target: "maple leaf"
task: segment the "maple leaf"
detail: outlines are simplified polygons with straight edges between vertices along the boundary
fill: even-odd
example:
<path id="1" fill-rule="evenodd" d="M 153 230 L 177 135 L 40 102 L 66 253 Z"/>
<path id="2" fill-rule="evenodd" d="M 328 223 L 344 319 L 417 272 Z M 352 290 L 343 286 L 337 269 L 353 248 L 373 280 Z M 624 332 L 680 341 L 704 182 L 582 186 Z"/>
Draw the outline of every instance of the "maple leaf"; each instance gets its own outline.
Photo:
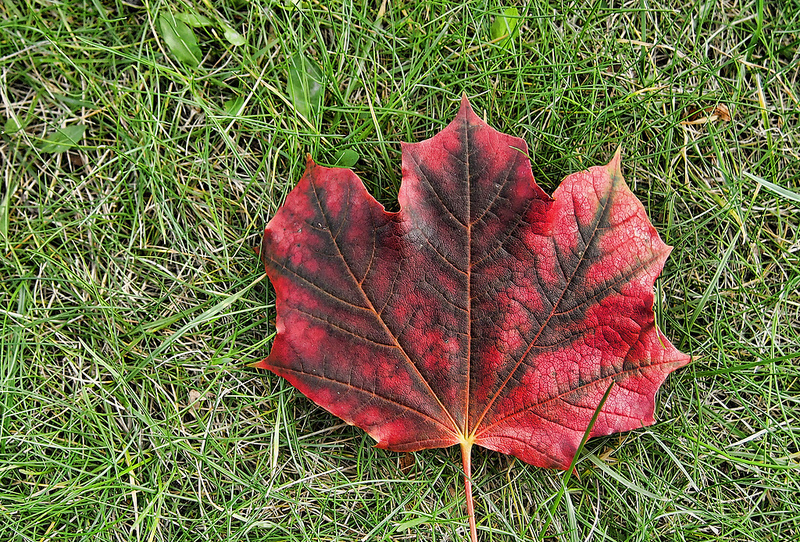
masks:
<path id="1" fill-rule="evenodd" d="M 309 159 L 305 174 L 267 226 L 259 252 L 276 293 L 277 333 L 269 358 L 255 365 L 283 377 L 310 399 L 342 419 L 367 431 L 381 448 L 404 452 L 461 444 L 472 540 L 477 540 L 471 491 L 470 452 L 473 444 L 512 455 L 532 465 L 567 469 L 606 391 L 614 384 L 589 433 L 594 437 L 653 424 L 654 395 L 668 373 L 690 362 L 655 327 L 652 288 L 672 247 L 664 244 L 621 175 L 619 151 L 609 164 L 567 176 L 551 198 L 534 181 L 524 140 L 497 132 L 476 116 L 465 96 L 455 120 L 430 140 L 403 146 L 399 213 L 387 213 L 351 170 L 318 166 Z"/>

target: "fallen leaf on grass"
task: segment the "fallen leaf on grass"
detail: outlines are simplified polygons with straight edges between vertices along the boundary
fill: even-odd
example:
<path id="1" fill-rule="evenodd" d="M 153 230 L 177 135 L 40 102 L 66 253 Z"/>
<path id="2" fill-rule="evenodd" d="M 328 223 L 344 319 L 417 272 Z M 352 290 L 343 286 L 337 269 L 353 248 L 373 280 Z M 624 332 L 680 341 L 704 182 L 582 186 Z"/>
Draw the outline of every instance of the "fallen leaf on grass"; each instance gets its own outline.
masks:
<path id="1" fill-rule="evenodd" d="M 687 109 L 686 120 L 681 122 L 681 124 L 688 125 L 692 125 L 705 124 L 718 121 L 727 122 L 731 121 L 730 109 L 724 104 L 718 104 L 715 106 L 708 106 L 703 108 L 691 107 Z"/>
<path id="2" fill-rule="evenodd" d="M 387 213 L 351 170 L 321 167 L 309 160 L 305 174 L 265 230 L 259 252 L 275 290 L 277 308 L 276 335 L 269 358 L 255 365 L 281 376 L 326 410 L 368 432 L 381 448 L 404 452 L 461 445 L 472 540 L 477 540 L 471 493 L 470 453 L 473 444 L 512 455 L 535 466 L 567 469 L 605 393 L 614 385 L 590 432 L 594 437 L 653 424 L 654 394 L 669 373 L 689 362 L 656 328 L 653 311 L 653 285 L 671 249 L 661 239 L 622 177 L 618 152 L 608 164 L 567 176 L 551 198 L 534 182 L 524 140 L 495 131 L 476 116 L 465 97 L 454 121 L 432 139 L 403 146 L 399 213 Z"/>

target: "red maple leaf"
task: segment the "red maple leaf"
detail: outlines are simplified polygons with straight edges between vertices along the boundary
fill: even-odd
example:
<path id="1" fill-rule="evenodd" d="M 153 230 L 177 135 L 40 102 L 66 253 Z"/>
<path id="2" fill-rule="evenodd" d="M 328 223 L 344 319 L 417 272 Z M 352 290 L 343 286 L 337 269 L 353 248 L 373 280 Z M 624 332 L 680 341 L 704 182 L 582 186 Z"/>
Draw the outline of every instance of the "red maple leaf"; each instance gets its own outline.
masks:
<path id="1" fill-rule="evenodd" d="M 606 391 L 614 385 L 590 432 L 594 437 L 653 424 L 654 395 L 668 373 L 690 362 L 656 328 L 653 311 L 653 285 L 671 249 L 661 241 L 645 212 L 622 178 L 618 152 L 609 164 L 567 176 L 551 198 L 534 182 L 524 140 L 497 132 L 476 116 L 465 97 L 454 121 L 432 139 L 403 146 L 399 213 L 387 213 L 351 170 L 321 167 L 309 160 L 305 174 L 265 229 L 260 254 L 276 292 L 277 332 L 269 358 L 255 365 L 280 375 L 316 403 L 342 419 L 367 431 L 382 449 L 408 451 L 462 445 L 472 539 L 476 540 L 470 480 L 470 451 L 473 444 L 515 456 L 532 465 L 567 469 Z"/>

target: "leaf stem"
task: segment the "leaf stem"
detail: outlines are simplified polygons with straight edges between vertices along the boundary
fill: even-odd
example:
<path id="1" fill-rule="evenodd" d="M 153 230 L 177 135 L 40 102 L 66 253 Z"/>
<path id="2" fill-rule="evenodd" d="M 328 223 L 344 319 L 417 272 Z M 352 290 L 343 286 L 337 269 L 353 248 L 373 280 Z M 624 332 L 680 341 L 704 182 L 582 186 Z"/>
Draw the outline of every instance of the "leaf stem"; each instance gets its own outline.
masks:
<path id="1" fill-rule="evenodd" d="M 470 530 L 470 538 L 471 542 L 478 542 L 472 490 L 471 477 L 471 454 L 472 442 L 464 440 L 461 444 L 463 471 L 464 469 L 465 491 L 466 501 Z"/>

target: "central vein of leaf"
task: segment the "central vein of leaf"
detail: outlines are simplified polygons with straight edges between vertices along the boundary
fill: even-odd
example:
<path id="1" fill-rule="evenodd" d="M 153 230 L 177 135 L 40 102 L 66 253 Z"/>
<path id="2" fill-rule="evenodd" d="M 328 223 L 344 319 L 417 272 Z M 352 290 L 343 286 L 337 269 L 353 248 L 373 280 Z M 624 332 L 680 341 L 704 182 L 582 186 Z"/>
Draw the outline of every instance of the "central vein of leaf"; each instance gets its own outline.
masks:
<path id="1" fill-rule="evenodd" d="M 471 239 L 472 227 L 471 204 L 470 150 L 469 131 L 469 122 L 466 118 L 464 122 L 464 145 L 466 157 L 465 162 L 466 186 L 467 194 L 466 201 L 467 209 L 465 218 L 466 226 L 467 259 L 466 296 L 466 302 L 467 311 L 466 320 L 468 337 L 466 357 L 467 369 L 465 386 L 463 422 L 464 426 L 462 431 L 463 435 L 471 435 L 467 437 L 470 447 L 475 438 L 470 434 L 469 422 L 470 408 L 470 389 L 472 360 L 471 356 L 472 334 L 472 298 L 471 293 L 472 271 L 472 246 Z"/>

